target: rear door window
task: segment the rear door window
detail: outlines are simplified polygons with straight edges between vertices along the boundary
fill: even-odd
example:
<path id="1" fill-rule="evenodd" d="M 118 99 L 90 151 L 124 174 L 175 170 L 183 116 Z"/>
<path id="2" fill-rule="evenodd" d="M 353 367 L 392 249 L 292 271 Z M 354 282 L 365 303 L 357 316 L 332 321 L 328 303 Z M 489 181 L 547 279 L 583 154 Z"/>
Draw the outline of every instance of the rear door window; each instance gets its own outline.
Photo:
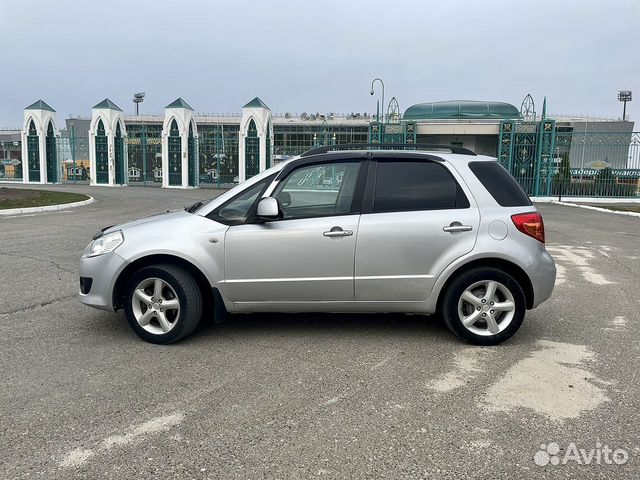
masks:
<path id="1" fill-rule="evenodd" d="M 469 208 L 469 202 L 456 181 L 445 167 L 435 162 L 415 161 L 387 161 L 378 159 L 374 198 L 373 213 L 465 208 Z"/>

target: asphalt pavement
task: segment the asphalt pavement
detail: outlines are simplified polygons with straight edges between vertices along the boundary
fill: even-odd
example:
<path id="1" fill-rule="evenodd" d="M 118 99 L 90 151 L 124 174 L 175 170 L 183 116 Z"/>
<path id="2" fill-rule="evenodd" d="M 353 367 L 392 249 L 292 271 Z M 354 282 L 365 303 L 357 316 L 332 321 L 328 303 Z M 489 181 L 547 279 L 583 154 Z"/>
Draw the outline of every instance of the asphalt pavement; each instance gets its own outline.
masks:
<path id="1" fill-rule="evenodd" d="M 545 219 L 548 248 L 558 263 L 558 278 L 553 298 L 528 313 L 521 329 L 508 343 L 484 349 L 462 343 L 435 317 L 400 315 L 237 315 L 221 326 L 207 324 L 198 333 L 171 347 L 144 343 L 131 332 L 122 313 L 107 313 L 83 306 L 78 299 L 78 259 L 96 229 L 217 195 L 215 190 L 170 190 L 148 187 L 105 188 L 67 185 L 46 187 L 91 194 L 96 202 L 73 210 L 0 218 L 0 478 L 87 479 L 191 478 L 195 479 L 260 478 L 462 478 L 637 478 L 640 473 L 640 377 L 638 366 L 640 327 L 640 219 L 550 204 L 538 205 Z"/>

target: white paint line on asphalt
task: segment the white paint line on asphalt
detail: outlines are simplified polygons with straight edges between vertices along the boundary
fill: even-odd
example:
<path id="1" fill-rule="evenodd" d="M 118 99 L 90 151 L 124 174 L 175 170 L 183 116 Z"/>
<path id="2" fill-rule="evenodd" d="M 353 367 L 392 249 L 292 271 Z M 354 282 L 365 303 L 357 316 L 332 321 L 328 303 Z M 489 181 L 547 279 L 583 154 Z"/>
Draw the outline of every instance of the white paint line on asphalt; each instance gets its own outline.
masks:
<path id="1" fill-rule="evenodd" d="M 566 268 L 562 265 L 556 262 L 556 277 L 555 286 L 562 284 L 566 281 Z"/>
<path id="2" fill-rule="evenodd" d="M 75 449 L 65 456 L 64 460 L 59 465 L 64 468 L 75 467 L 81 466 L 87 462 L 89 458 L 96 454 L 94 451 L 90 449 L 85 450 L 81 449 Z"/>
<path id="3" fill-rule="evenodd" d="M 395 352 L 394 354 L 390 354 L 388 355 L 383 359 L 382 360 L 371 367 L 371 371 L 374 371 L 384 366 L 385 365 L 392 359 L 396 356 Z"/>
<path id="4" fill-rule="evenodd" d="M 324 402 L 319 405 L 321 407 L 329 406 L 330 405 L 336 403 L 347 396 L 350 389 L 346 389 L 346 390 Z"/>
<path id="5" fill-rule="evenodd" d="M 597 285 L 607 285 L 617 283 L 608 280 L 600 273 L 596 272 L 590 264 L 590 260 L 594 259 L 594 254 L 590 249 L 577 247 L 557 245 L 559 246 L 547 246 L 547 249 L 552 255 L 558 264 L 565 262 L 570 264 L 579 270 L 583 278 L 590 283 Z M 566 279 L 567 275 L 565 271 L 564 278 Z"/>
<path id="6" fill-rule="evenodd" d="M 95 449 L 84 449 L 78 448 L 73 450 L 66 455 L 60 464 L 61 468 L 78 467 L 84 465 L 90 458 L 97 454 L 106 452 L 112 448 L 130 445 L 141 441 L 147 436 L 168 430 L 180 424 L 184 418 L 183 412 L 175 412 L 174 414 L 158 417 L 141 424 L 130 428 L 126 433 L 119 435 L 115 435 L 105 438 Z"/>
<path id="7" fill-rule="evenodd" d="M 577 417 L 586 412 L 594 410 L 604 403 L 610 400 L 605 391 L 593 383 L 599 381 L 594 374 L 587 370 L 584 364 L 589 361 L 594 360 L 595 356 L 587 346 L 541 340 L 537 343 L 540 349 L 534 352 L 527 358 L 521 360 L 507 370 L 506 374 L 489 388 L 483 399 L 483 404 L 488 410 L 507 412 L 517 408 L 527 408 L 558 422 Z"/>
<path id="8" fill-rule="evenodd" d="M 627 320 L 625 316 L 616 316 L 613 320 L 612 322 L 614 326 L 621 327 L 625 327 L 627 323 Z"/>
<path id="9" fill-rule="evenodd" d="M 612 282 L 605 279 L 603 275 L 599 273 L 594 272 L 591 268 L 586 267 L 582 267 L 581 270 L 583 277 L 584 278 L 591 283 L 598 285 L 602 285 L 613 284 L 617 282 Z"/>
<path id="10" fill-rule="evenodd" d="M 488 440 L 476 440 L 478 441 L 473 441 L 470 443 L 470 447 L 474 450 L 485 450 L 491 447 L 493 443 Z"/>
<path id="11" fill-rule="evenodd" d="M 458 388 L 464 386 L 468 380 L 473 378 L 479 373 L 483 371 L 480 365 L 486 361 L 485 357 L 489 350 L 476 347 L 468 347 L 454 354 L 453 365 L 452 370 L 442 375 L 428 383 L 427 387 L 438 392 L 448 392 Z"/>
<path id="12" fill-rule="evenodd" d="M 605 330 L 612 331 L 618 331 L 616 332 L 626 331 L 627 322 L 627 318 L 624 316 L 616 316 L 609 322 L 609 326 L 604 328 Z"/>

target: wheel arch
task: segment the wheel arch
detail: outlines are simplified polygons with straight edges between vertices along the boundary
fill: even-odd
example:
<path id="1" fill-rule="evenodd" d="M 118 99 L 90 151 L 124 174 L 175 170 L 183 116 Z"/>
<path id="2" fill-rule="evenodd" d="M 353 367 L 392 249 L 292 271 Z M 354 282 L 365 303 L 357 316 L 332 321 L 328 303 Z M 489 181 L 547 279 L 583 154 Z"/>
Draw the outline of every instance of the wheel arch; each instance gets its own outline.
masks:
<path id="1" fill-rule="evenodd" d="M 203 300 L 203 306 L 206 308 L 214 304 L 214 288 L 205 275 L 199 268 L 189 261 L 183 258 L 174 255 L 166 254 L 152 254 L 137 259 L 126 266 L 119 275 L 114 285 L 112 301 L 115 310 L 123 308 L 127 282 L 135 273 L 143 268 L 153 265 L 167 264 L 177 266 L 188 272 L 195 280 L 201 292 Z"/>
<path id="2" fill-rule="evenodd" d="M 533 308 L 534 300 L 534 292 L 532 283 L 529 277 L 521 267 L 511 261 L 499 258 L 480 258 L 461 265 L 452 272 L 439 290 L 436 310 L 441 312 L 441 303 L 443 300 L 444 294 L 455 279 L 462 274 L 471 270 L 484 267 L 499 269 L 512 276 L 519 284 L 522 288 L 525 298 L 527 310 Z"/>

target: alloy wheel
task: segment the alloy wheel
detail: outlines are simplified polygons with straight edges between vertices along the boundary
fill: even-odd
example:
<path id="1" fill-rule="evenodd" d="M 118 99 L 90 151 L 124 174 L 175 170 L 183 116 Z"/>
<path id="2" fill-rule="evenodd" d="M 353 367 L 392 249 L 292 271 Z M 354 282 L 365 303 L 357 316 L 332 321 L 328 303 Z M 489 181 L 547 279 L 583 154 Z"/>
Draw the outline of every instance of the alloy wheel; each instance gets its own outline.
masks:
<path id="1" fill-rule="evenodd" d="M 131 298 L 133 314 L 138 324 L 145 330 L 150 333 L 157 335 L 165 334 L 174 328 L 179 317 L 180 311 L 180 303 L 175 291 L 170 284 L 159 278 L 148 278 L 139 283 L 135 289 Z"/>
<path id="2" fill-rule="evenodd" d="M 494 280 L 485 280 L 474 283 L 465 290 L 460 297 L 458 304 L 458 315 L 464 327 L 472 333 L 483 336 L 490 336 L 495 335 L 505 330 L 514 318 L 516 306 L 513 295 L 509 289 L 501 283 Z"/>

